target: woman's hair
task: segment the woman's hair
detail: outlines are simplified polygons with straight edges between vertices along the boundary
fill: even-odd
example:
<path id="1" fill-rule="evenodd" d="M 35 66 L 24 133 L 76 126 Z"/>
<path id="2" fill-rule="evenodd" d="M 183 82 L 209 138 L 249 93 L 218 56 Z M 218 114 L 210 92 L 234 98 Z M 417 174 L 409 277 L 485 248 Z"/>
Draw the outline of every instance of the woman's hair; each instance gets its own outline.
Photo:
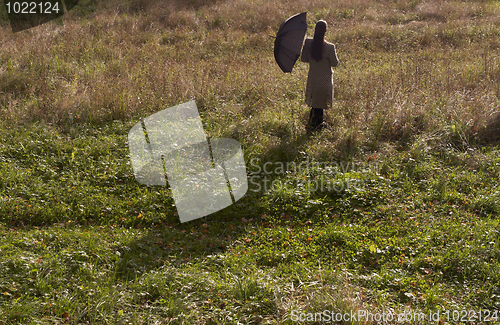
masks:
<path id="1" fill-rule="evenodd" d="M 314 60 L 319 61 L 322 59 L 323 45 L 325 40 L 324 39 L 326 31 L 327 25 L 326 21 L 322 20 L 321 20 L 316 23 L 313 41 L 312 40 L 311 52 L 311 56 Z"/>

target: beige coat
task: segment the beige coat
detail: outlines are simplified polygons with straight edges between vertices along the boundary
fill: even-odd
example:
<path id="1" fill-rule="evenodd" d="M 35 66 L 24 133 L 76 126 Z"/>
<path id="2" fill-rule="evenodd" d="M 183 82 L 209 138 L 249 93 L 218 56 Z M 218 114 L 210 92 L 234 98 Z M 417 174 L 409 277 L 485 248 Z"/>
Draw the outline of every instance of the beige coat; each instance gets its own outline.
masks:
<path id="1" fill-rule="evenodd" d="M 309 62 L 309 70 L 306 91 L 305 102 L 309 107 L 325 109 L 331 107 L 333 100 L 333 88 L 332 67 L 336 67 L 339 63 L 336 52 L 335 46 L 331 43 L 325 42 L 323 47 L 322 58 L 319 62 L 311 58 L 310 57 L 310 50 L 312 43 L 312 38 L 307 38 L 304 45 L 301 56 L 301 62 Z"/>

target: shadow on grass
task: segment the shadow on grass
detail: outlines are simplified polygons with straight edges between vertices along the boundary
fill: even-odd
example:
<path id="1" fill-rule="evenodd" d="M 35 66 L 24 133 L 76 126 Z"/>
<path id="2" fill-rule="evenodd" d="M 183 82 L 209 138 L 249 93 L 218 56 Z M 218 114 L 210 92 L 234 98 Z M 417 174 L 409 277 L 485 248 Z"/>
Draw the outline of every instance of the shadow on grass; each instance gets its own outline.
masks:
<path id="1" fill-rule="evenodd" d="M 478 133 L 478 140 L 480 144 L 487 145 L 498 145 L 500 141 L 500 113 L 496 113 Z"/>
<path id="2" fill-rule="evenodd" d="M 277 161 L 285 163 L 295 161 L 300 155 L 303 146 L 307 141 L 309 137 L 306 133 L 298 135 L 296 139 L 288 138 L 282 139 L 279 144 L 271 147 L 268 150 L 262 157 L 262 161 Z"/>
<path id="3" fill-rule="evenodd" d="M 196 259 L 203 259 L 208 256 L 225 252 L 231 250 L 231 246 L 235 241 L 242 240 L 243 235 L 248 227 L 252 227 L 262 223 L 263 208 L 259 204 L 259 194 L 249 191 L 244 197 L 230 206 L 213 214 L 185 223 L 180 223 L 178 217 L 170 218 L 162 225 L 155 225 L 144 235 L 134 240 L 125 246 L 119 247 L 118 252 L 120 259 L 116 264 L 115 275 L 122 280 L 131 280 L 162 266 L 167 263 L 178 266 Z"/>

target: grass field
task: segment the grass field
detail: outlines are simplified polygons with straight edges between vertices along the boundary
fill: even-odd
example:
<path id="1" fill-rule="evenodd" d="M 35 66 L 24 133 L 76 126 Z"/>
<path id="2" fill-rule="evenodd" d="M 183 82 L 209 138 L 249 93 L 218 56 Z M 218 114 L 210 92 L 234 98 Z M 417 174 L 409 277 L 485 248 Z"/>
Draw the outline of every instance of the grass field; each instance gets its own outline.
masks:
<path id="1" fill-rule="evenodd" d="M 0 324 L 328 324 L 327 314 L 373 314 L 351 320 L 355 324 L 441 324 L 500 323 L 500 147 L 500 1 L 374 0 L 270 0 L 112 0 L 108 1 L 82 0 L 76 8 L 58 20 L 21 32 L 12 34 L 2 2 L 0 18 Z M 245 197 L 230 207 L 206 217 L 181 224 L 169 188 L 140 185 L 133 176 L 126 134 L 142 117 L 195 98 L 208 136 L 237 139 L 243 146 L 250 187 Z M 327 128 L 308 137 L 305 131 L 308 109 L 303 102 L 308 65 L 298 62 L 292 74 L 282 74 L 274 60 L 272 38 L 284 18 L 307 10 L 310 37 L 317 19 L 328 21 L 327 39 L 336 45 L 340 63 L 334 74 L 335 104 L 327 113 Z M 382 313 L 394 315 L 394 319 L 377 319 Z"/>

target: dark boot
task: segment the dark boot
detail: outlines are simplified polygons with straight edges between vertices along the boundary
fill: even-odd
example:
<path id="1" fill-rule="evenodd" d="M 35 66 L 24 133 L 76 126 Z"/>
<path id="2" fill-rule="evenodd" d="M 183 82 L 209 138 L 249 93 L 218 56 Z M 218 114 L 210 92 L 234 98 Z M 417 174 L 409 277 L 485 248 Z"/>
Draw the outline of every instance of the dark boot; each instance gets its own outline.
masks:
<path id="1" fill-rule="evenodd" d="M 310 114 L 308 124 L 308 131 L 315 131 L 320 130 L 323 126 L 323 109 L 313 108 L 312 108 L 310 112 Z"/>

